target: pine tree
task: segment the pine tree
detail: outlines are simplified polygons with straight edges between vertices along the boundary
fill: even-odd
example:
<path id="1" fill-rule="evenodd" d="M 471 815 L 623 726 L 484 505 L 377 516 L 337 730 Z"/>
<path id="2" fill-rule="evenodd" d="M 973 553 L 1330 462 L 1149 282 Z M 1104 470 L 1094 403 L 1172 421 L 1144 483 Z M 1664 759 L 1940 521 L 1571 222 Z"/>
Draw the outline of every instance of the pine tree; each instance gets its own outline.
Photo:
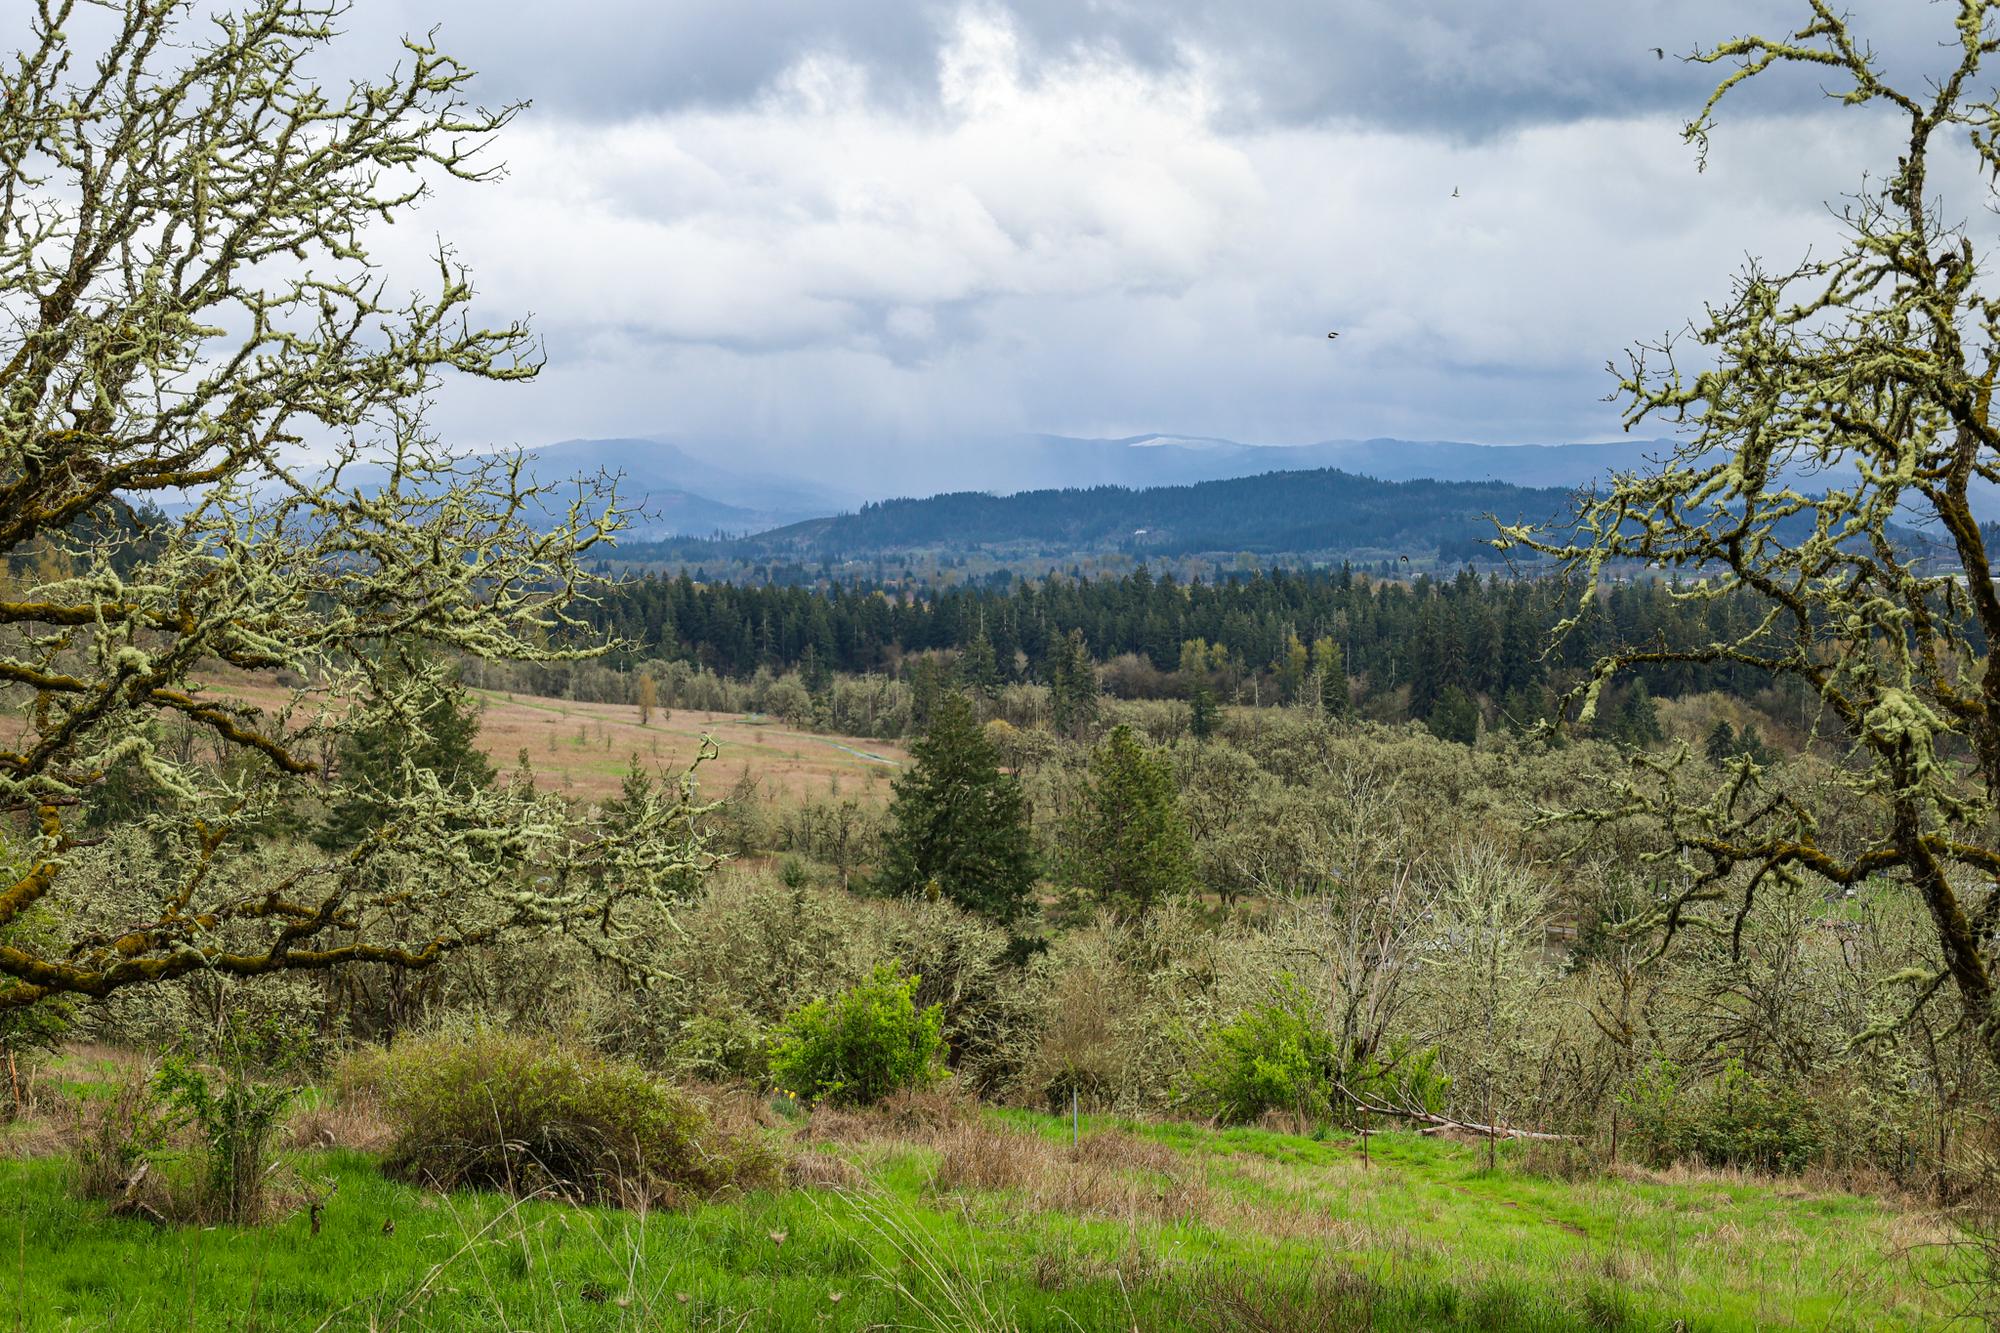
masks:
<path id="1" fill-rule="evenodd" d="M 1074 737 L 1085 735 L 1097 722 L 1099 702 L 1095 667 L 1082 631 L 1075 628 L 1054 646 L 1050 678 L 1054 727 L 1059 733 Z"/>
<path id="2" fill-rule="evenodd" d="M 634 750 L 629 757 L 626 770 L 621 779 L 619 794 L 604 801 L 601 808 L 608 818 L 615 823 L 627 819 L 638 817 L 654 799 L 655 784 L 645 767 L 640 754 Z M 527 756 L 524 750 L 521 756 L 522 765 L 527 765 Z"/>
<path id="3" fill-rule="evenodd" d="M 1509 730 L 1517 735 L 1525 734 L 1539 723 L 1551 718 L 1553 710 L 1547 688 L 1535 683 L 1510 690 L 1499 701 L 1501 719 Z"/>
<path id="4" fill-rule="evenodd" d="M 1738 743 L 1735 731 L 1727 720 L 1719 720 L 1708 734 L 1705 744 L 1705 753 L 1710 763 L 1719 766 L 1738 752 Z"/>
<path id="5" fill-rule="evenodd" d="M 1770 749 L 1763 741 L 1754 725 L 1746 725 L 1738 735 L 1736 749 L 1736 753 L 1746 756 L 1760 766 L 1770 764 L 1774 757 Z"/>
<path id="6" fill-rule="evenodd" d="M 911 747 L 912 766 L 896 779 L 889 815 L 891 825 L 877 886 L 887 893 L 909 895 L 927 892 L 934 885 L 939 896 L 1004 923 L 1016 918 L 1029 900 L 1036 876 L 1024 798 L 1017 780 L 999 769 L 998 751 L 976 719 L 969 699 L 955 692 L 940 699 L 929 731 Z"/>
<path id="7" fill-rule="evenodd" d="M 1190 730 L 1196 741 L 1205 743 L 1213 734 L 1217 717 L 1217 707 L 1213 693 L 1206 684 L 1198 684 L 1194 687 L 1190 703 Z"/>
<path id="8" fill-rule="evenodd" d="M 1664 737 L 1655 706 L 1644 679 L 1636 678 L 1621 709 L 1616 733 L 1618 739 L 1628 744 L 1642 748 L 1661 743 Z"/>
<path id="9" fill-rule="evenodd" d="M 814 644 L 808 642 L 799 657 L 799 673 L 804 687 L 814 699 L 824 698 L 832 689 L 834 675 L 832 667 Z"/>
<path id="10" fill-rule="evenodd" d="M 1456 687 L 1446 672 L 1442 633 L 1434 605 L 1425 604 L 1411 645 L 1408 676 L 1410 684 L 1409 713 L 1412 718 L 1427 719 L 1439 707 L 1448 691 Z"/>
<path id="11" fill-rule="evenodd" d="M 1426 721 L 1427 728 L 1440 740 L 1452 741 L 1469 746 L 1477 742 L 1479 722 L 1478 705 L 1460 687 L 1453 685 L 1445 688 Z"/>
<path id="12" fill-rule="evenodd" d="M 1119 724 L 1092 754 L 1088 789 L 1067 830 L 1065 876 L 1071 889 L 1129 919 L 1143 917 L 1159 900 L 1193 891 L 1197 884 L 1193 844 L 1178 804 L 1178 791 L 1170 766 L 1127 725 Z"/>
<path id="13" fill-rule="evenodd" d="M 998 696 L 1001 682 L 994 649 L 982 620 L 973 638 L 962 652 L 959 663 L 959 673 L 966 687 L 977 695 L 990 701 Z"/>
<path id="14" fill-rule="evenodd" d="M 382 670 L 386 675 L 414 680 L 413 707 L 403 714 L 386 713 L 353 730 L 342 741 L 337 760 L 348 795 L 330 810 L 314 840 L 330 851 L 355 846 L 383 825 L 395 800 L 408 795 L 415 772 L 429 772 L 445 791 L 467 793 L 487 788 L 495 774 L 490 762 L 475 742 L 479 727 L 477 710 L 454 671 L 437 671 L 404 649 L 391 649 Z"/>

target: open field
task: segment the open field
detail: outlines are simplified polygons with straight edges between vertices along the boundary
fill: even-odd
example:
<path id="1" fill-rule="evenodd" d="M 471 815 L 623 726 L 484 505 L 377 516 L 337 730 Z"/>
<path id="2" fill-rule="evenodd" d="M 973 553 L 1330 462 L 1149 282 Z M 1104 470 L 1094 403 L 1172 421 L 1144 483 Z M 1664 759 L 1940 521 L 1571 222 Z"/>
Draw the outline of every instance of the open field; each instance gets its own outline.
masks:
<path id="1" fill-rule="evenodd" d="M 822 734 L 791 729 L 773 717 L 692 710 L 656 710 L 650 724 L 642 727 L 635 707 L 476 689 L 468 691 L 481 707 L 478 743 L 502 773 L 512 768 L 524 749 L 541 781 L 587 801 L 614 794 L 635 752 L 648 766 L 678 771 L 692 759 L 704 734 L 720 746 L 720 757 L 703 767 L 703 790 L 719 797 L 748 770 L 776 797 L 825 794 L 833 788 L 871 804 L 887 803 L 890 779 L 909 758 L 900 742 Z M 276 684 L 241 673 L 214 674 L 207 687 L 214 692 L 270 711 L 284 706 L 290 693 Z"/>
<path id="2" fill-rule="evenodd" d="M 790 1121 L 763 1113 L 795 1158 L 790 1188 L 645 1215 L 478 1194 L 435 1196 L 383 1178 L 367 1153 L 335 1149 L 294 1155 L 299 1174 L 339 1182 L 318 1237 L 301 1212 L 265 1228 L 154 1228 L 66 1194 L 64 1161 L 51 1157 L 0 1161 L 0 1243 L 10 1252 L 0 1317 L 19 1330 L 282 1329 L 454 1330 L 827 1329 L 1119 1330 L 1198 1329 L 1866 1329 L 1935 1327 L 1951 1310 L 1939 1232 L 1919 1215 L 1846 1194 L 1719 1176 L 1554 1178 L 1509 1146 L 1497 1171 L 1483 1171 L 1479 1147 L 1396 1133 L 1374 1135 L 1367 1164 L 1352 1140 L 1085 1117 L 1074 1149 L 1068 1122 L 1035 1113 L 962 1110 L 950 1117 L 822 1112 Z"/>
<path id="3" fill-rule="evenodd" d="M 504 771 L 525 748 L 536 770 L 584 799 L 614 793 L 633 752 L 647 763 L 679 769 L 693 757 L 703 734 L 714 738 L 721 755 L 703 768 L 703 787 L 717 796 L 748 771 L 776 795 L 823 794 L 836 783 L 842 793 L 874 802 L 887 802 L 890 778 L 908 758 L 899 743 L 796 731 L 769 717 L 679 709 L 640 727 L 636 708 L 474 690 L 482 707 L 479 743 Z"/>

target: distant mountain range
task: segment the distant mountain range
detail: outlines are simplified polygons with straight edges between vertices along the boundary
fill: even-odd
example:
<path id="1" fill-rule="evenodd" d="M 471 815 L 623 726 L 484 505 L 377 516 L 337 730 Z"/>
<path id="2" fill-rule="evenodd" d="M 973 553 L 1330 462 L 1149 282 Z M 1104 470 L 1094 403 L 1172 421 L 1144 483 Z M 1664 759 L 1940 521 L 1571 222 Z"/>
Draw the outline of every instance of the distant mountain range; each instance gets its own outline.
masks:
<path id="1" fill-rule="evenodd" d="M 626 540 L 655 541 L 677 537 L 743 537 L 854 511 L 870 501 L 976 492 L 996 495 L 1116 486 L 1139 490 L 1288 472 L 1333 471 L 1383 482 L 1432 480 L 1572 491 L 1600 482 L 1612 472 L 1646 468 L 1675 448 L 1671 440 L 1533 445 L 1485 445 L 1452 441 L 1334 440 L 1299 446 L 1254 445 L 1225 439 L 1150 434 L 1113 439 L 1039 435 L 1007 436 L 960 444 L 870 468 L 852 464 L 833 481 L 823 479 L 843 455 L 832 449 L 758 466 L 741 447 L 657 438 L 571 439 L 535 449 L 534 473 L 547 482 L 599 471 L 621 474 L 620 495 L 643 510 Z M 2000 520 L 2000 490 L 1982 485 L 1971 496 L 1980 520 Z M 1825 479 L 1801 473 L 1790 483 L 1812 491 Z"/>
<path id="2" fill-rule="evenodd" d="M 598 472 L 617 474 L 620 501 L 637 509 L 630 535 L 637 537 L 743 535 L 855 508 L 866 497 L 798 480 L 736 470 L 702 458 L 673 442 L 656 438 L 569 439 L 532 450 L 531 474 L 545 483 Z"/>
<path id="3" fill-rule="evenodd" d="M 1022 490 L 1107 485 L 1138 487 L 1190 483 L 1284 471 L 1331 469 L 1382 480 L 1496 481 L 1520 486 L 1577 488 L 1617 470 L 1639 467 L 1673 446 L 1666 441 L 1623 441 L 1605 444 L 1495 445 L 1390 439 L 1336 440 L 1297 446 L 1256 445 L 1223 439 L 1153 434 L 1113 439 L 1028 435 L 994 438 L 953 461 L 950 488 L 1009 493 Z"/>
<path id="4" fill-rule="evenodd" d="M 966 554 L 975 551 L 1009 561 L 1063 561 L 1087 554 L 1120 551 L 1140 556 L 1226 555 L 1343 557 L 1427 563 L 1491 557 L 1492 514 L 1508 520 L 1542 522 L 1562 519 L 1573 491 L 1565 487 L 1526 488 L 1494 481 L 1382 481 L 1326 468 L 1142 488 L 1105 486 L 1027 491 L 1001 496 L 975 491 L 871 503 L 853 513 L 814 519 L 733 540 L 668 539 L 654 544 L 624 543 L 620 555 L 636 563 L 697 564 L 705 562 L 802 563 L 862 560 L 900 553 Z"/>
<path id="5" fill-rule="evenodd" d="M 1011 493 L 1116 486 L 1140 489 L 1327 468 L 1382 481 L 1435 480 L 1575 489 L 1618 469 L 1640 466 L 1667 446 L 1659 442 L 1504 446 L 1395 440 L 1331 441 L 1301 446 L 1259 446 L 1227 440 L 1151 434 L 1112 440 L 1031 434 L 996 438 L 951 448 L 840 486 L 806 480 L 821 461 L 802 457 L 783 476 L 717 461 L 720 446 L 691 445 L 660 438 L 570 439 L 537 449 L 535 473 L 546 481 L 604 470 L 622 475 L 620 494 L 643 509 L 631 535 L 640 540 L 679 536 L 747 535 L 855 510 L 866 501 L 964 491 Z"/>

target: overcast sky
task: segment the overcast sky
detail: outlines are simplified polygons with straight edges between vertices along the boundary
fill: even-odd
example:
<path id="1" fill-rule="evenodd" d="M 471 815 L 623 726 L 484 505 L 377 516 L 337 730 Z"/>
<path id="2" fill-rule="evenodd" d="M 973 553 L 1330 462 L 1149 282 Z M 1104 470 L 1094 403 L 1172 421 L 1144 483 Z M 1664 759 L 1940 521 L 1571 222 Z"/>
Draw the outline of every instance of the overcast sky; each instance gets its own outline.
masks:
<path id="1" fill-rule="evenodd" d="M 463 442 L 532 445 L 569 436 L 660 434 L 739 445 L 819 471 L 1021 430 L 1116 436 L 1156 430 L 1278 443 L 1380 435 L 1513 442 L 1611 438 L 1619 429 L 1603 364 L 1624 346 L 1686 322 L 1748 253 L 1789 260 L 1832 235 L 1824 203 L 1893 157 L 1894 125 L 1826 102 L 1808 76 L 1790 75 L 1728 109 L 1705 175 L 1677 133 L 1713 83 L 1712 71 L 1674 59 L 1705 40 L 1797 24 L 1797 0 L 1236 0 L 1020 0 L 1012 5 L 822 0 L 697 4 L 682 0 L 358 0 L 340 59 L 368 65 L 393 57 L 396 33 L 441 24 L 441 44 L 479 67 L 484 97 L 535 102 L 502 140 L 506 183 L 440 196 L 397 245 L 447 236 L 473 265 L 492 314 L 532 312 L 551 362 L 536 385 L 445 394 L 439 423 Z M 1951 13 L 1925 0 L 1867 0 L 1860 23 L 1897 72 L 1935 65 Z"/>

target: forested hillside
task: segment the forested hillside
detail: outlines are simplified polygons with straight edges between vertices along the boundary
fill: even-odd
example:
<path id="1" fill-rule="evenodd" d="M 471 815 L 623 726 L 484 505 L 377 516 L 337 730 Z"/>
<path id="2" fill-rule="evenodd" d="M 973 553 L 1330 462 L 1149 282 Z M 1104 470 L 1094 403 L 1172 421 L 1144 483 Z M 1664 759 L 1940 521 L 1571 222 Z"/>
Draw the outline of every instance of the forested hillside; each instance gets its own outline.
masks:
<path id="1" fill-rule="evenodd" d="M 737 541 L 637 543 L 620 552 L 628 562 L 741 559 L 806 561 L 864 559 L 882 553 L 914 549 L 1028 551 L 1057 556 L 1095 549 L 1124 549 L 1167 555 L 1202 552 L 1321 553 L 1458 559 L 1491 552 L 1492 515 L 1510 520 L 1549 521 L 1563 517 L 1570 493 L 1559 488 L 1531 489 L 1499 482 L 1383 481 L 1327 468 L 1133 490 L 1116 486 L 1032 491 L 1003 496 L 966 492 L 867 504 L 854 514 L 804 522 Z"/>

